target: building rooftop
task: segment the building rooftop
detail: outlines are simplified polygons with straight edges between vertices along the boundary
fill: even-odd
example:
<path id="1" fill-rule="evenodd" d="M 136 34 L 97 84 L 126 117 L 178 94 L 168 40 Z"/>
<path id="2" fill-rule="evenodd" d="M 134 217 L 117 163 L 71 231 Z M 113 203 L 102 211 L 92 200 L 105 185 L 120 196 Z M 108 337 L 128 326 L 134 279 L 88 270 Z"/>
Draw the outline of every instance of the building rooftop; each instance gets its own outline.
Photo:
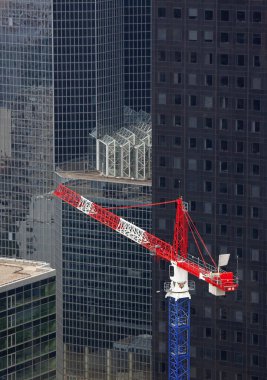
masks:
<path id="1" fill-rule="evenodd" d="M 151 186 L 151 180 L 140 180 L 127 178 L 117 177 L 110 177 L 102 175 L 97 171 L 90 171 L 86 172 L 80 171 L 69 171 L 57 170 L 56 172 L 58 176 L 65 179 L 74 180 L 80 179 L 81 180 L 87 180 L 102 181 L 115 183 L 128 184 L 140 185 L 147 186 Z"/>
<path id="2" fill-rule="evenodd" d="M 27 260 L 8 258 L 0 258 L 0 292 L 5 291 L 18 286 L 22 286 L 34 281 L 37 281 L 55 275 L 55 270 L 51 268 L 49 264 L 45 262 L 40 262 Z"/>

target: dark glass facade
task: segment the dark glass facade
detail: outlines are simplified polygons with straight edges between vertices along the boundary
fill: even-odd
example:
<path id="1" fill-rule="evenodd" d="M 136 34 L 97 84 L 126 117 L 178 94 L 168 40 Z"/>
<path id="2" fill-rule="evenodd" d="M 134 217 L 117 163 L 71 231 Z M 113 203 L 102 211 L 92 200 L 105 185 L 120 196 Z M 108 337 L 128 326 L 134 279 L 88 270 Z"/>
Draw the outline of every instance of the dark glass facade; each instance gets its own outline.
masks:
<path id="1" fill-rule="evenodd" d="M 58 305 L 59 327 L 64 337 L 64 347 L 57 352 L 62 356 L 62 368 L 67 376 L 78 374 L 81 378 L 94 379 L 104 379 L 108 376 L 115 378 L 124 372 L 127 377 L 140 376 L 145 379 L 150 379 L 151 368 L 151 257 L 148 252 L 137 245 L 71 207 L 64 203 L 58 206 L 56 224 L 58 228 L 58 249 L 63 255 L 57 258 L 62 265 L 61 275 L 62 279 L 62 288 Z M 67 185 L 89 199 L 105 207 L 151 203 L 151 185 L 147 182 L 122 180 L 115 182 L 89 173 L 78 178 L 65 178 Z M 113 211 L 142 228 L 149 231 L 151 218 L 149 208 L 115 210 Z"/>
<path id="2" fill-rule="evenodd" d="M 93 153 L 90 149 L 89 140 L 89 134 L 96 129 L 98 137 L 122 127 L 123 117 L 123 7 L 122 0 L 111 1 L 67 1 L 55 0 L 53 6 L 54 45 L 55 127 L 55 159 L 57 163 L 73 162 L 73 167 L 82 160 L 92 165 Z"/>
<path id="3" fill-rule="evenodd" d="M 43 379 L 56 380 L 56 279 L 54 274 L 40 275 L 35 278 L 23 280 L 17 279 L 13 283 L 3 284 L 4 273 L 2 276 L 0 291 L 0 379 L 16 380 L 17 379 Z M 24 264 L 20 262 L 18 265 L 21 272 Z M 1 260 L 0 267 L 2 273 L 3 267 Z"/>
<path id="4" fill-rule="evenodd" d="M 216 261 L 219 253 L 231 253 L 229 269 L 236 271 L 238 259 L 239 290 L 234 294 L 216 298 L 209 294 L 207 288 L 196 280 L 196 294 L 192 295 L 191 340 L 191 378 L 210 380 L 262 380 L 266 378 L 266 257 L 265 253 L 266 241 L 266 92 L 266 16 L 267 6 L 265 1 L 172 1 L 168 2 L 157 0 L 153 11 L 153 154 L 153 197 L 156 201 L 176 198 L 180 193 L 189 204 L 191 215 Z M 166 379 L 167 374 L 166 307 L 163 294 L 153 298 L 154 373 L 153 379 Z M 172 241 L 174 211 L 167 207 L 156 209 L 154 216 L 154 228 L 158 235 Z M 168 266 L 155 264 L 153 290 L 168 277 Z M 189 249 L 191 254 L 196 254 L 196 249 L 190 241 Z"/>
<path id="5" fill-rule="evenodd" d="M 138 112 L 138 111 L 143 110 L 150 114 L 151 106 L 151 29 L 151 8 L 152 4 L 151 0 L 138 0 L 134 1 L 128 0 L 124 0 L 124 77 L 125 99 L 125 105 Z"/>
<path id="6" fill-rule="evenodd" d="M 53 139 L 53 92 L 52 53 L 52 7 L 50 1 L 10 1 L 0 2 L 0 48 L 1 52 L 0 75 L 0 182 L 1 201 L 0 228 L 1 255 L 8 256 L 19 256 L 22 251 L 27 252 L 28 257 L 36 257 L 46 244 L 47 252 L 53 252 L 52 245 L 47 242 L 53 242 L 47 225 L 52 222 L 45 219 L 45 201 L 37 200 L 38 196 L 44 194 L 52 189 L 53 163 L 54 148 Z M 22 236 L 18 236 L 21 228 L 34 230 L 35 226 L 43 226 L 46 222 L 46 231 L 42 227 L 39 232 L 39 244 L 35 245 L 33 235 L 28 236 L 28 240 L 22 241 Z M 28 223 L 27 228 L 25 220 L 28 216 Z"/>

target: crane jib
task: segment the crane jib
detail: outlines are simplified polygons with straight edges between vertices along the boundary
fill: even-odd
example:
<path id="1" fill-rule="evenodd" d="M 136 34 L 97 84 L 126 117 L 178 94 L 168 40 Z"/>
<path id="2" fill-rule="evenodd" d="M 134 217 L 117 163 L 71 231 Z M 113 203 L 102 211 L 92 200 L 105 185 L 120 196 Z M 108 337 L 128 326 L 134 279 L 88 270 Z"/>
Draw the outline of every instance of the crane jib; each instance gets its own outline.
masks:
<path id="1" fill-rule="evenodd" d="M 238 287 L 238 283 L 232 272 L 225 272 L 214 267 L 207 266 L 192 256 L 185 255 L 183 245 L 187 250 L 184 231 L 179 240 L 175 241 L 173 246 L 151 234 L 130 222 L 120 217 L 108 210 L 78 194 L 61 183 L 53 193 L 56 196 L 92 218 L 109 227 L 147 249 L 156 256 L 170 262 L 175 262 L 177 266 L 185 270 L 192 275 L 208 283 L 213 286 L 226 292 L 234 291 Z M 181 207 L 183 207 L 181 200 L 180 202 Z"/>
<path id="2" fill-rule="evenodd" d="M 148 243 L 148 240 L 146 236 L 146 232 L 140 228 L 127 221 L 120 217 L 120 221 L 117 228 L 116 227 L 116 231 L 134 241 L 139 244 L 144 244 Z"/>

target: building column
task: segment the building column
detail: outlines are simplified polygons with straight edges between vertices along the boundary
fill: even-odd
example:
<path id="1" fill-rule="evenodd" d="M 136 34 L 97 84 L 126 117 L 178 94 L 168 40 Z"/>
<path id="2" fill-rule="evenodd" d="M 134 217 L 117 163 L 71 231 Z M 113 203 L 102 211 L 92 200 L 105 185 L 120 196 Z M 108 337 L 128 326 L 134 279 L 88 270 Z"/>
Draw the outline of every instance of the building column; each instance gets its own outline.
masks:
<path id="1" fill-rule="evenodd" d="M 84 355 L 84 369 L 85 373 L 84 376 L 85 380 L 89 380 L 89 361 L 88 348 L 86 345 Z"/>
<path id="2" fill-rule="evenodd" d="M 129 380 L 132 380 L 133 378 L 133 353 L 131 352 L 130 351 L 128 356 L 129 364 Z"/>
<path id="3" fill-rule="evenodd" d="M 111 380 L 111 352 L 108 348 L 107 353 L 107 373 L 106 380 Z"/>

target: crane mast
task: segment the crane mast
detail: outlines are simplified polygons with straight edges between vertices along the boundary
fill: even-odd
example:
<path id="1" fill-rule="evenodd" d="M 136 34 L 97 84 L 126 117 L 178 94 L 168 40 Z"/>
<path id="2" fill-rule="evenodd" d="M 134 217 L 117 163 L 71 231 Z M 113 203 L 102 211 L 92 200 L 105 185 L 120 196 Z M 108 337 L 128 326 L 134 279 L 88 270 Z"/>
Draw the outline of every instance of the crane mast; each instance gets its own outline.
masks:
<path id="1" fill-rule="evenodd" d="M 188 275 L 187 271 L 177 266 L 175 262 L 171 262 L 169 269 L 169 273 L 171 282 L 169 286 L 165 287 L 166 293 L 166 298 L 168 298 L 168 380 L 190 380 L 190 301 L 191 297 L 189 292 Z M 176 216 L 174 228 L 173 245 L 174 254 L 178 258 L 182 258 L 187 259 L 188 255 L 188 225 L 186 220 L 187 204 L 182 201 L 182 198 L 178 198 L 176 205 Z"/>
<path id="2" fill-rule="evenodd" d="M 209 292 L 217 296 L 223 295 L 227 292 L 235 291 L 238 286 L 238 280 L 234 276 L 232 272 L 223 271 L 220 266 L 226 265 L 226 261 L 223 257 L 219 262 L 219 267 L 208 265 L 200 261 L 194 257 L 188 254 L 188 215 L 187 204 L 179 197 L 176 202 L 176 214 L 174 230 L 173 244 L 172 245 L 164 241 L 99 205 L 89 200 L 62 184 L 60 184 L 53 193 L 56 196 L 87 215 L 140 245 L 144 247 L 157 257 L 165 260 L 170 263 L 170 282 L 165 289 L 168 300 L 169 315 L 168 320 L 169 366 L 169 375 L 168 380 L 190 380 L 190 301 L 191 297 L 189 292 L 188 277 L 188 273 L 209 284 Z"/>

